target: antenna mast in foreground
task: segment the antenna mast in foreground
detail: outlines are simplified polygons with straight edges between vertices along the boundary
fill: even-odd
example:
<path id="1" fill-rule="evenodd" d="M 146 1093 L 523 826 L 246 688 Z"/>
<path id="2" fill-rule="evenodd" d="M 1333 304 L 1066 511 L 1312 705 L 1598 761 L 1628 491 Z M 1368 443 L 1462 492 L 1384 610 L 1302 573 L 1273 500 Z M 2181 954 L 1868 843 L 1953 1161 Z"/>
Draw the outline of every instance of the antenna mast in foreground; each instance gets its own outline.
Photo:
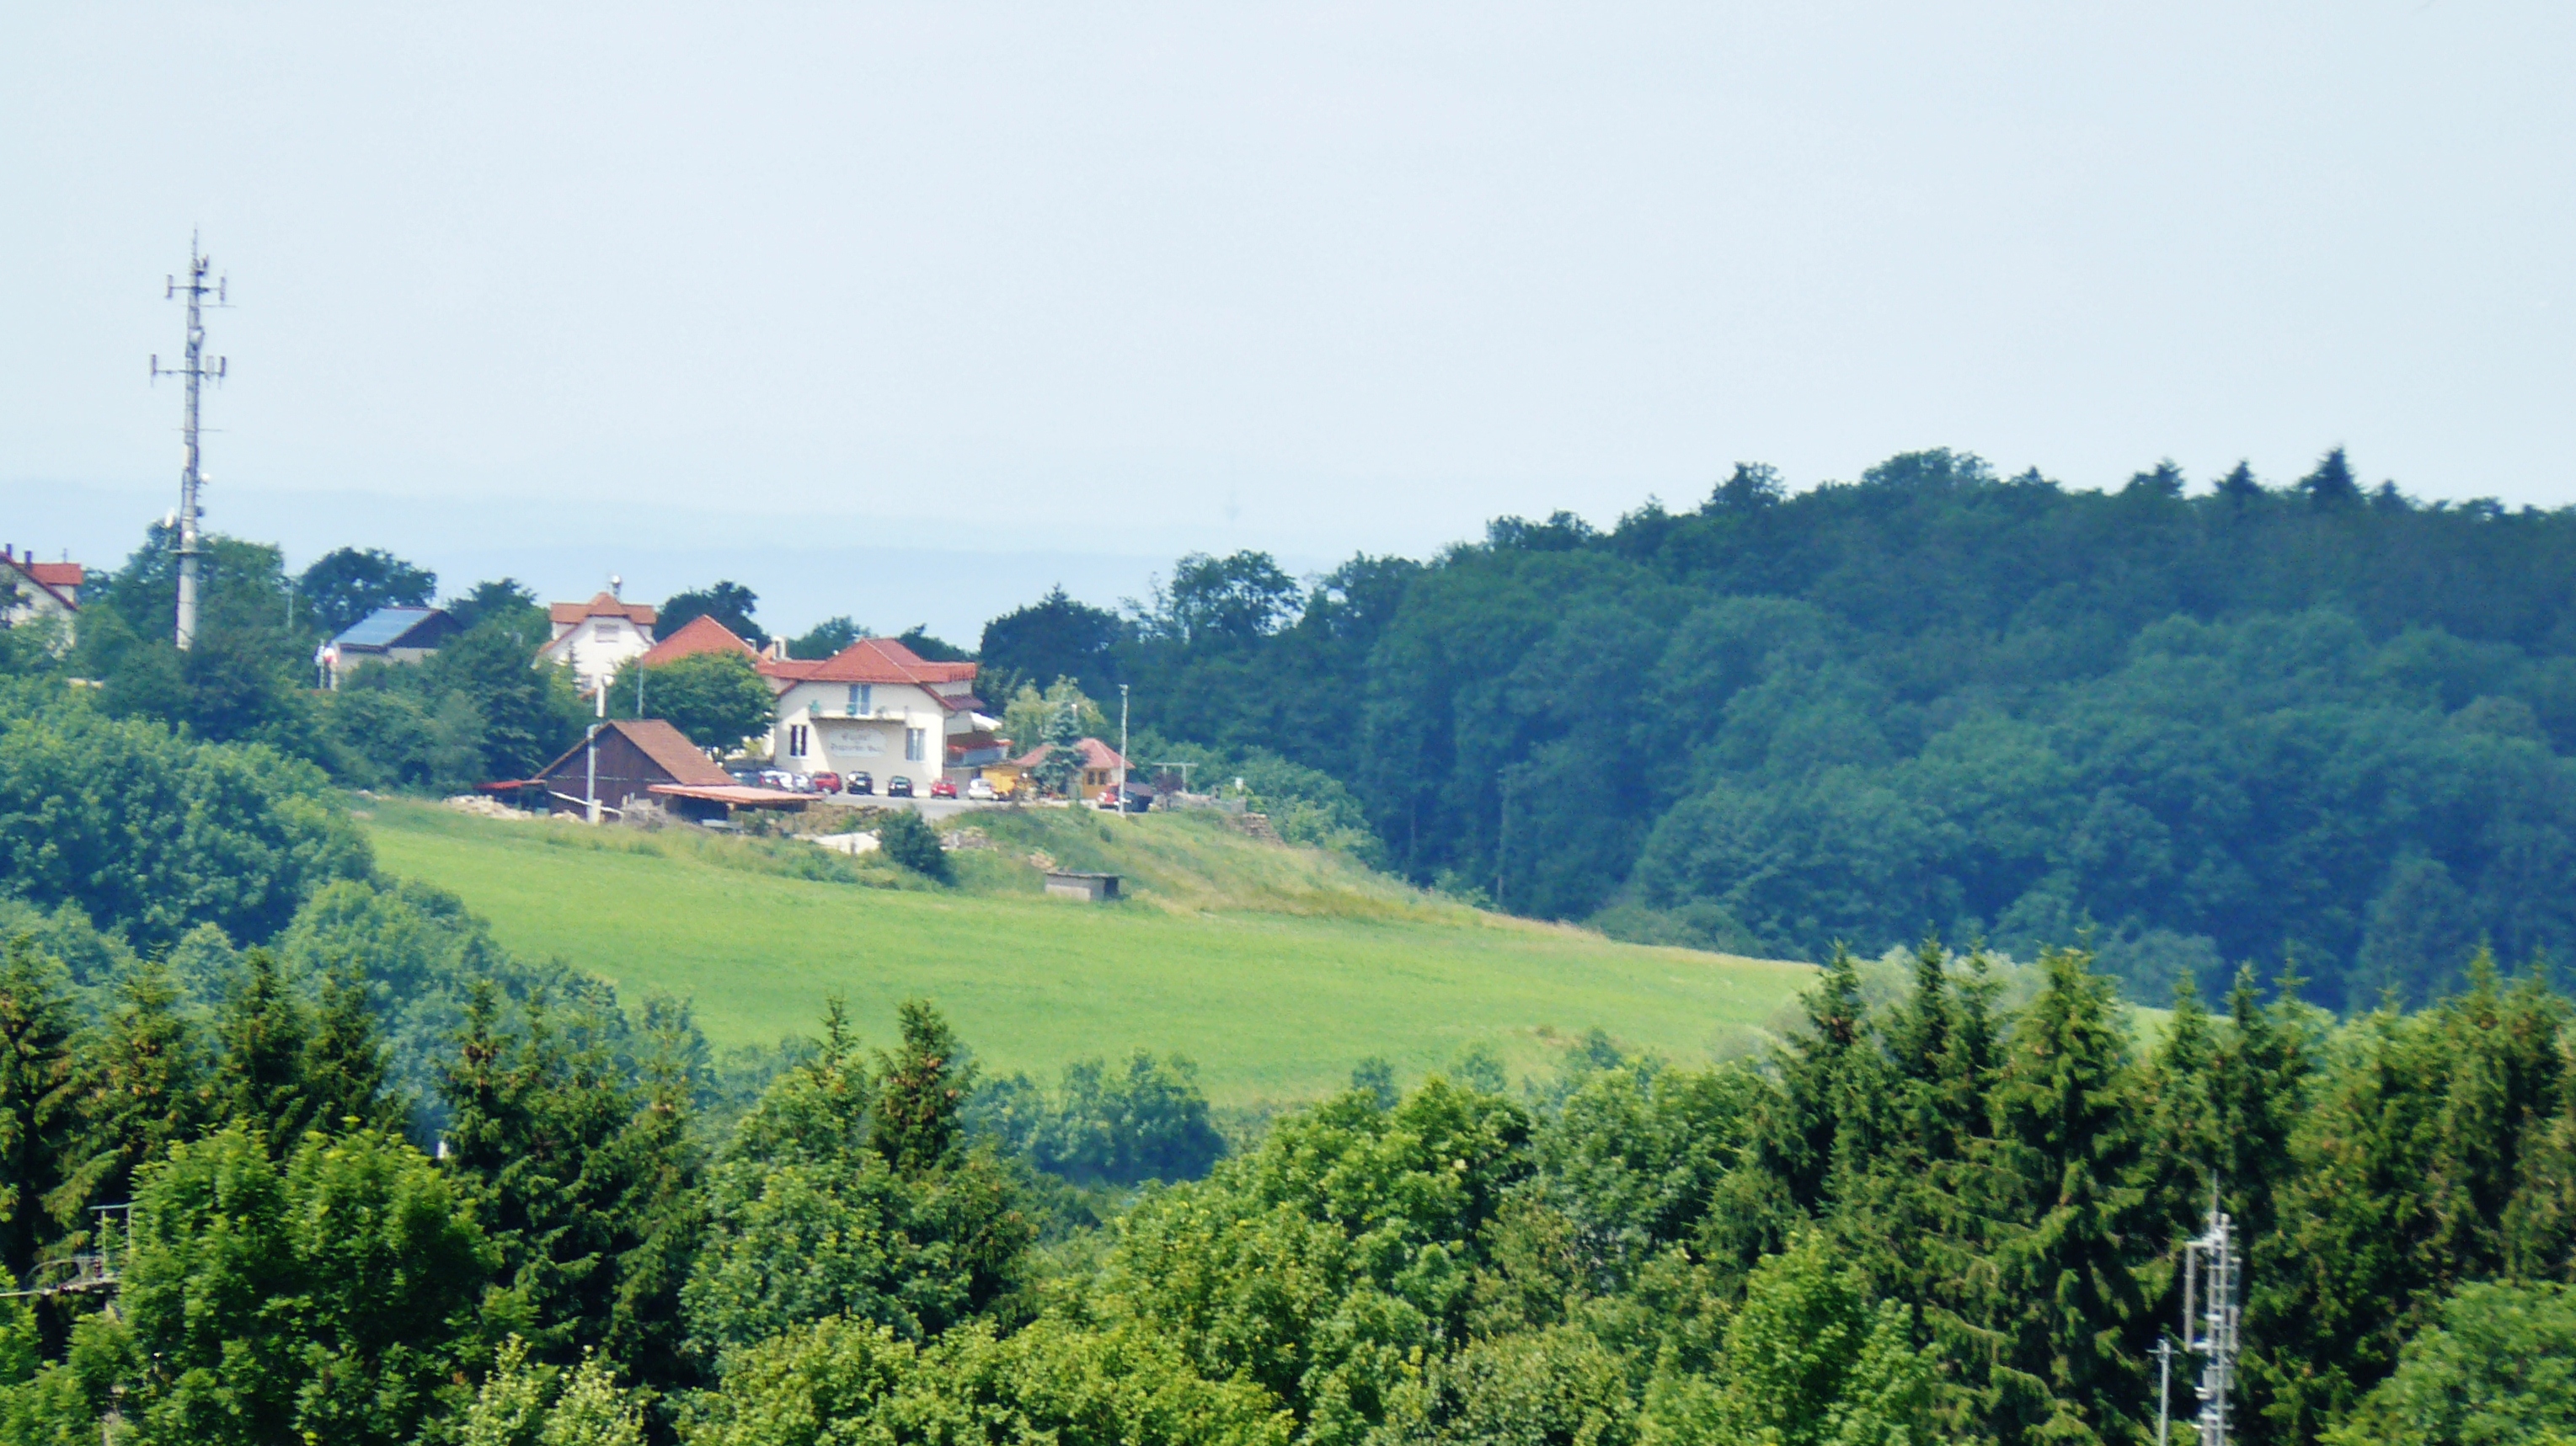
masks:
<path id="1" fill-rule="evenodd" d="M 201 383 L 209 377 L 220 383 L 227 373 L 227 358 L 216 357 L 209 366 L 202 352 L 205 338 L 201 314 L 204 296 L 214 294 L 218 308 L 226 304 L 226 280 L 219 277 L 209 286 L 210 260 L 201 253 L 197 234 L 192 232 L 189 286 L 179 286 L 174 275 L 166 280 L 165 299 L 186 296 L 185 361 L 171 370 L 159 367 L 157 353 L 151 359 L 151 377 L 170 375 L 184 378 L 183 457 L 180 506 L 176 515 L 179 533 L 175 646 L 184 651 L 192 646 L 197 628 L 200 570 L 199 525 L 201 513 L 198 496 L 201 483 L 199 435 Z"/>
<path id="2" fill-rule="evenodd" d="M 2225 1446 L 2230 1439 L 2229 1398 L 2233 1386 L 2241 1311 L 2242 1264 L 2233 1236 L 2233 1220 L 2219 1208 L 2214 1194 L 2204 1234 L 2185 1245 L 2183 1324 L 2186 1349 L 2204 1360 L 2196 1393 L 2201 1405 L 2194 1424 L 2199 1446 Z M 2160 1408 L 2160 1435 L 2165 1412 Z"/>

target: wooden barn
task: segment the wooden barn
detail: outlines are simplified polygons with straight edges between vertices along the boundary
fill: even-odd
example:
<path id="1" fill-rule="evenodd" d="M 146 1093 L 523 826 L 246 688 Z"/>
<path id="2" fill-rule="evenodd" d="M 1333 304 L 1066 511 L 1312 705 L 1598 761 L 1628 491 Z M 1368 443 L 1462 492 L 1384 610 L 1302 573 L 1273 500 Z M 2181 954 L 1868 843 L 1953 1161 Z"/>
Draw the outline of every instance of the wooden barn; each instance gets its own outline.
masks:
<path id="1" fill-rule="evenodd" d="M 621 816 L 632 801 L 648 798 L 678 815 L 698 821 L 725 818 L 735 806 L 801 810 L 809 802 L 803 795 L 741 786 L 668 721 L 657 719 L 607 721 L 599 725 L 595 738 L 576 745 L 526 783 L 542 788 L 547 812 L 591 815 L 595 804 L 599 818 Z"/>

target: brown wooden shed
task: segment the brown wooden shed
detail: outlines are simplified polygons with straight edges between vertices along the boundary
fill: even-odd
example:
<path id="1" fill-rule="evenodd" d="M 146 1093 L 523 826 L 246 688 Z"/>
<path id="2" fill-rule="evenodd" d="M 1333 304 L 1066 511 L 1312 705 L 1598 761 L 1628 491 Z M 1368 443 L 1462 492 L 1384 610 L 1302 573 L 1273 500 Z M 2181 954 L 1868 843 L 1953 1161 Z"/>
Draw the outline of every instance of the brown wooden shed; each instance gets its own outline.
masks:
<path id="1" fill-rule="evenodd" d="M 595 739 L 578 743 L 538 773 L 534 781 L 543 784 L 548 812 L 587 814 L 594 798 L 603 813 L 624 811 L 631 799 L 645 798 L 656 785 L 683 785 L 700 788 L 734 788 L 737 782 L 670 723 L 661 719 L 609 720 L 598 725 Z M 596 747 L 595 773 L 588 754 Z"/>

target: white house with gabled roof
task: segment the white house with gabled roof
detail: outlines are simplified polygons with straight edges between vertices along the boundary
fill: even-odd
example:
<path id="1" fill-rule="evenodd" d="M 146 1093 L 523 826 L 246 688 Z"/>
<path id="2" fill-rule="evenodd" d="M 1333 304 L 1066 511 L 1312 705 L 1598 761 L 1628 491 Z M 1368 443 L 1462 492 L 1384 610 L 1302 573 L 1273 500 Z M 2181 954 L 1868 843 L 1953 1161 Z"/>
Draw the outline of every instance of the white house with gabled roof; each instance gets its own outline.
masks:
<path id="1" fill-rule="evenodd" d="M 648 604 L 625 604 L 612 591 L 602 591 L 585 603 L 551 603 L 549 610 L 553 636 L 537 650 L 537 661 L 571 668 L 577 676 L 579 690 L 588 695 L 610 680 L 625 663 L 653 648 L 657 609 Z"/>
<path id="2" fill-rule="evenodd" d="M 922 659 L 896 639 L 863 638 L 826 660 L 763 659 L 756 666 L 778 692 L 771 756 L 778 767 L 800 772 L 869 772 L 881 792 L 890 778 L 907 777 L 918 792 L 952 771 L 970 772 L 980 752 L 1000 756 L 991 730 L 999 726 L 972 691 L 979 665 L 971 662 L 933 662 Z"/>

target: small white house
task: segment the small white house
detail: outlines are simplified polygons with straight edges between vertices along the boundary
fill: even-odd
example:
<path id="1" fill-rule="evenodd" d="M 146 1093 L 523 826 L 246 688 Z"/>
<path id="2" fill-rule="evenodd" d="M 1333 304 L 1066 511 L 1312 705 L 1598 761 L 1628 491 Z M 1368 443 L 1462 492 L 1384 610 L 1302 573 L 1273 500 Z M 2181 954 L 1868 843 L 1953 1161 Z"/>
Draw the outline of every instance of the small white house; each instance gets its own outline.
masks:
<path id="1" fill-rule="evenodd" d="M 67 561 L 50 563 L 38 561 L 31 553 L 21 555 L 11 546 L 0 548 L 0 581 L 14 586 L 0 586 L 0 625 L 13 626 L 39 620 L 50 620 L 62 626 L 64 643 L 69 643 L 69 629 L 79 610 L 78 595 L 86 576 L 84 565 Z"/>
<path id="2" fill-rule="evenodd" d="M 612 592 L 602 591 L 585 603 L 551 603 L 552 638 L 538 650 L 538 660 L 573 669 L 580 692 L 590 694 L 609 681 L 627 661 L 641 656 L 653 646 L 657 609 L 646 604 L 625 604 Z"/>
<path id="3" fill-rule="evenodd" d="M 952 742 L 988 733 L 995 725 L 971 690 L 979 667 L 973 662 L 939 663 L 921 659 L 896 639 L 862 639 L 826 660 L 765 659 L 756 666 L 778 692 L 771 755 L 777 766 L 799 772 L 867 772 L 881 793 L 892 778 L 908 778 L 917 793 L 924 793 L 948 768 Z"/>

